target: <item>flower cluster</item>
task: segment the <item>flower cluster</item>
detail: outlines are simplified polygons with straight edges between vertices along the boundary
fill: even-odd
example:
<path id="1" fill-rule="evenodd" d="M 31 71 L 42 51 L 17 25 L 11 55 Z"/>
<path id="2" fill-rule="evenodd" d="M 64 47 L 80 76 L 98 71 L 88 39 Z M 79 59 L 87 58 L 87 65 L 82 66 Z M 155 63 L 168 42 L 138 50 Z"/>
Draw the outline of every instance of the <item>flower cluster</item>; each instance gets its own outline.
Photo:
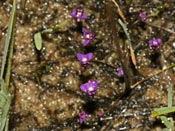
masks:
<path id="1" fill-rule="evenodd" d="M 77 19 L 77 20 L 79 23 L 81 19 L 87 19 L 88 18 L 86 14 L 83 9 L 84 8 L 76 8 L 76 9 L 72 11 L 71 16 Z M 82 30 L 83 34 L 83 41 L 84 39 L 83 45 L 86 46 L 94 39 L 94 33 L 90 31 L 87 29 L 83 28 Z"/>
<path id="2" fill-rule="evenodd" d="M 161 39 L 159 38 L 153 38 L 148 41 L 150 42 L 148 42 L 151 48 L 151 49 L 155 50 L 155 49 L 159 48 L 161 41 Z M 139 13 L 140 20 L 143 22 L 145 22 L 147 19 L 147 15 L 146 11 L 143 11 Z"/>
<path id="3" fill-rule="evenodd" d="M 94 95 L 96 94 L 97 86 L 98 88 L 98 83 L 95 79 L 94 81 L 85 83 L 86 84 L 82 84 L 80 87 L 80 89 L 84 92 L 89 95 Z M 79 60 L 82 65 L 88 65 L 92 59 L 93 55 L 93 54 L 94 53 L 90 52 L 86 54 L 79 53 L 78 52 L 76 56 L 78 60 Z M 84 28 L 82 29 L 83 35 L 83 45 L 86 46 L 94 39 L 94 33 Z M 71 16 L 77 19 L 86 19 L 87 17 L 87 16 L 83 9 L 81 8 L 76 8 L 71 14 Z"/>
<path id="4" fill-rule="evenodd" d="M 80 87 L 81 91 L 85 93 L 89 96 L 92 96 L 96 94 L 97 93 L 98 85 L 99 85 L 97 80 L 92 80 L 94 81 L 89 81 L 80 85 Z M 87 66 L 89 64 L 93 57 L 93 53 L 91 52 L 85 54 L 81 53 L 77 53 L 76 56 L 79 61 L 80 62 L 82 66 Z M 78 21 L 76 22 L 79 22 L 88 18 L 88 17 L 83 8 L 77 8 L 73 10 L 70 15 Z M 83 46 L 86 47 L 94 38 L 94 33 L 89 30 L 85 28 L 82 28 L 83 40 Z M 151 48 L 151 49 L 155 50 L 155 49 L 159 48 L 161 41 L 161 39 L 159 38 L 153 38 L 148 41 L 150 42 L 148 42 Z M 82 111 L 79 114 L 79 121 L 81 125 L 85 120 L 89 118 L 89 116 L 86 112 Z M 139 13 L 139 17 L 142 22 L 145 22 L 147 19 L 147 13 L 144 11 L 143 11 Z M 124 71 L 122 67 L 120 67 L 116 69 L 116 71 L 119 77 L 123 77 L 124 75 Z M 98 114 L 101 115 L 103 114 Z"/>
<path id="5" fill-rule="evenodd" d="M 97 93 L 98 85 L 99 85 L 97 80 L 92 80 L 94 81 L 89 81 L 80 85 L 80 87 L 81 91 L 85 93 L 89 96 L 92 96 L 96 94 Z M 83 53 L 77 53 L 76 56 L 78 60 L 81 64 L 83 66 L 87 66 L 89 64 L 93 57 L 93 53 L 91 52 L 85 54 Z M 88 18 L 88 17 L 83 8 L 77 8 L 73 10 L 70 15 L 78 21 L 76 22 L 79 22 Z M 85 28 L 82 28 L 83 40 L 83 46 L 86 47 L 94 38 L 94 33 L 89 30 Z M 161 39 L 159 38 L 153 38 L 151 39 L 150 39 L 148 43 L 149 43 L 150 47 L 154 50 L 160 47 Z M 89 116 L 86 112 L 82 111 L 79 114 L 79 120 L 81 125 L 84 121 L 85 120 L 89 118 Z M 140 20 L 143 22 L 145 22 L 147 19 L 147 13 L 144 11 L 143 11 L 139 13 Z M 124 75 L 124 71 L 122 67 L 120 67 L 116 69 L 116 71 L 119 77 L 123 77 Z"/>
<path id="6" fill-rule="evenodd" d="M 96 80 L 92 80 L 94 81 L 90 81 L 86 83 L 80 85 L 80 89 L 85 93 L 90 96 L 95 95 L 97 91 L 98 85 L 98 81 Z M 91 52 L 90 52 L 86 54 L 81 53 L 77 53 L 76 56 L 77 58 L 83 66 L 85 66 L 89 64 L 93 57 L 93 53 Z M 94 33 L 89 30 L 85 28 L 82 29 L 83 37 L 83 46 L 87 46 L 94 38 Z M 71 14 L 72 17 L 76 18 L 77 22 L 80 22 L 81 19 L 87 19 L 87 15 L 86 14 L 82 8 L 76 8 Z M 89 118 L 89 116 L 86 112 L 82 111 L 81 113 L 80 111 L 79 118 L 80 123 L 81 125 L 84 121 L 85 120 Z"/>

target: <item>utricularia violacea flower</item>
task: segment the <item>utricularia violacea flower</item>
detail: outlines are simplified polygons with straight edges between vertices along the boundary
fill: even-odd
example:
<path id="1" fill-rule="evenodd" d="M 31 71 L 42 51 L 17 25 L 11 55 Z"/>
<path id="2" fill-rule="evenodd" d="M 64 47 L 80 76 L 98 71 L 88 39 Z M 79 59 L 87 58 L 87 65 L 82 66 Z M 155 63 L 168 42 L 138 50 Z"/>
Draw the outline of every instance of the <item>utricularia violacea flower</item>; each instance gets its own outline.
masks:
<path id="1" fill-rule="evenodd" d="M 150 40 L 149 39 L 149 44 L 152 49 L 156 49 L 160 46 L 161 40 L 160 38 L 154 38 Z"/>
<path id="2" fill-rule="evenodd" d="M 87 17 L 86 13 L 85 13 L 83 8 L 77 8 L 75 9 L 71 12 L 71 16 L 77 19 L 77 21 L 80 21 L 80 19 L 86 19 Z"/>
<path id="3" fill-rule="evenodd" d="M 92 81 L 85 83 L 80 86 L 80 89 L 87 94 L 91 96 L 91 95 L 95 95 L 98 87 L 98 83 L 97 80 L 93 80 L 95 81 Z"/>
<path id="4" fill-rule="evenodd" d="M 119 67 L 121 68 L 117 68 L 117 72 L 118 76 L 122 77 L 123 75 L 124 77 L 124 73 L 123 68 Z"/>
<path id="5" fill-rule="evenodd" d="M 84 39 L 83 45 L 85 46 L 89 44 L 94 38 L 94 33 L 93 33 L 90 31 L 84 28 L 83 27 L 82 33 L 83 31 L 83 41 Z"/>
<path id="6" fill-rule="evenodd" d="M 147 17 L 147 15 L 145 11 L 139 13 L 139 18 L 140 16 L 141 21 L 146 21 Z"/>
<path id="7" fill-rule="evenodd" d="M 89 52 L 91 53 L 84 54 L 80 53 L 76 53 L 78 54 L 76 55 L 78 60 L 79 60 L 82 65 L 86 65 L 89 64 L 93 56 L 93 53 Z"/>
<path id="8" fill-rule="evenodd" d="M 79 121 L 81 125 L 84 121 L 85 120 L 89 118 L 89 116 L 86 112 L 82 111 L 79 113 Z"/>

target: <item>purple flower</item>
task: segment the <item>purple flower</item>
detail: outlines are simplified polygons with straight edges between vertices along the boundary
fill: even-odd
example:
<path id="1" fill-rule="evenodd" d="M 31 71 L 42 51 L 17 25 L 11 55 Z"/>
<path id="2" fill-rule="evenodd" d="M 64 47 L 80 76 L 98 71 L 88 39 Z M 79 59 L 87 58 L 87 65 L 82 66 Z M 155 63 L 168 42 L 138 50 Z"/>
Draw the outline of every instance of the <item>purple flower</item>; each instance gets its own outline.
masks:
<path id="1" fill-rule="evenodd" d="M 80 21 L 80 19 L 86 19 L 87 17 L 87 15 L 86 14 L 82 8 L 77 8 L 75 9 L 71 12 L 71 16 L 77 18 L 78 21 Z"/>
<path id="2" fill-rule="evenodd" d="M 160 46 L 161 40 L 160 38 L 154 38 L 150 40 L 149 41 L 150 46 L 152 49 L 156 49 Z"/>
<path id="3" fill-rule="evenodd" d="M 93 56 L 93 53 L 89 53 L 85 54 L 77 53 L 77 55 L 76 55 L 78 60 L 80 61 L 82 65 L 86 65 L 89 64 L 89 63 Z"/>
<path id="4" fill-rule="evenodd" d="M 90 31 L 84 28 L 83 27 L 82 33 L 83 31 L 83 38 L 84 40 L 83 45 L 85 46 L 94 39 L 94 34 Z"/>
<path id="5" fill-rule="evenodd" d="M 139 16 L 141 20 L 142 21 L 146 21 L 147 17 L 147 15 L 145 11 L 141 12 L 140 12 Z"/>
<path id="6" fill-rule="evenodd" d="M 124 73 L 123 68 L 117 68 L 117 73 L 119 77 L 120 75 L 120 77 L 124 76 Z"/>
<path id="7" fill-rule="evenodd" d="M 81 125 L 84 121 L 84 120 L 89 118 L 89 116 L 86 112 L 82 111 L 79 113 L 79 120 Z"/>
<path id="8" fill-rule="evenodd" d="M 85 83 L 80 86 L 80 89 L 84 92 L 89 95 L 93 95 L 96 94 L 97 88 L 98 88 L 98 84 L 97 80 L 93 80 L 95 81 Z"/>

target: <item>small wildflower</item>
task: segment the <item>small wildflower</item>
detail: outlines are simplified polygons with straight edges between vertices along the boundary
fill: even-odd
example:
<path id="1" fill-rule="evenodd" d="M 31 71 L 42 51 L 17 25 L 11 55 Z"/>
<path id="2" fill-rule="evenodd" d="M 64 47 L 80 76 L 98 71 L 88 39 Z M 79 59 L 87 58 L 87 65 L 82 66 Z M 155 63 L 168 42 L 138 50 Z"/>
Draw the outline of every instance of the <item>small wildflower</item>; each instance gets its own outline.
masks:
<path id="1" fill-rule="evenodd" d="M 85 112 L 83 111 L 79 113 L 79 121 L 81 125 L 84 121 L 84 120 L 89 118 L 89 115 Z"/>
<path id="2" fill-rule="evenodd" d="M 80 21 L 80 19 L 86 19 L 87 17 L 86 13 L 84 12 L 83 8 L 78 8 L 74 9 L 71 13 L 71 16 L 77 18 L 77 21 Z"/>
<path id="3" fill-rule="evenodd" d="M 76 55 L 78 60 L 80 61 L 82 65 L 86 65 L 89 64 L 89 63 L 93 56 L 93 53 L 89 53 L 85 54 L 77 53 L 77 55 Z"/>
<path id="4" fill-rule="evenodd" d="M 154 38 L 150 40 L 149 39 L 149 44 L 152 49 L 156 49 L 160 46 L 161 40 L 160 38 Z"/>
<path id="5" fill-rule="evenodd" d="M 119 77 L 120 75 L 120 77 L 124 76 L 124 73 L 123 68 L 117 68 L 117 73 Z"/>
<path id="6" fill-rule="evenodd" d="M 97 80 L 93 80 L 95 81 L 85 83 L 80 86 L 80 89 L 84 92 L 89 95 L 93 95 L 96 94 L 97 88 L 98 88 L 98 84 Z"/>
<path id="7" fill-rule="evenodd" d="M 139 13 L 139 18 L 140 16 L 141 21 L 146 21 L 147 17 L 147 15 L 145 11 Z"/>
<path id="8" fill-rule="evenodd" d="M 104 113 L 103 111 L 100 111 L 96 113 L 101 117 L 105 114 Z"/>
<path id="9" fill-rule="evenodd" d="M 83 31 L 83 38 L 84 40 L 83 45 L 85 46 L 94 39 L 94 34 L 90 31 L 84 28 L 83 27 L 82 33 Z"/>

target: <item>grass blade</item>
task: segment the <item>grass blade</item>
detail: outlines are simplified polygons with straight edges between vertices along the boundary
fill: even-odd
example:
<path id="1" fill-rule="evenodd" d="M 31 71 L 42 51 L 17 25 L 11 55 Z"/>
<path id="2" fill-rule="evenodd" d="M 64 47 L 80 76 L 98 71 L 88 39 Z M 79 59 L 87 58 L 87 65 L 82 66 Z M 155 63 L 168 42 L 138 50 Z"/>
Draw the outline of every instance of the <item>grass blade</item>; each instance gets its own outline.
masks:
<path id="1" fill-rule="evenodd" d="M 1 90 L 0 91 L 0 131 L 8 131 L 9 117 L 9 113 L 11 102 L 11 96 L 8 90 L 10 81 L 11 68 L 12 62 L 13 51 L 14 39 L 14 25 L 15 21 L 16 5 L 16 0 L 13 0 L 13 5 L 9 21 L 8 26 L 8 28 L 6 37 L 5 42 L 3 55 L 2 59 L 2 63 L 0 77 Z M 6 65 L 7 58 L 7 54 L 8 55 L 8 59 L 7 70 L 6 74 L 5 74 L 4 74 L 4 70 Z M 4 83 L 4 79 L 3 78 L 4 76 L 5 75 L 5 82 L 7 83 Z M 10 48 L 9 50 L 9 46 L 10 44 Z M 9 56 L 8 54 L 9 53 Z"/>
<path id="2" fill-rule="evenodd" d="M 8 114 L 10 107 L 11 101 L 11 97 L 9 93 L 5 92 L 2 90 L 0 92 L 0 131 L 4 131 L 5 128 L 8 129 Z M 4 88 L 5 88 L 4 82 L 2 81 L 0 81 L 3 89 Z"/>
<path id="3" fill-rule="evenodd" d="M 119 19 L 118 21 L 121 26 L 122 27 L 125 34 L 126 34 L 127 38 L 128 39 L 126 43 L 128 43 L 129 44 L 130 54 L 133 65 L 136 67 L 136 63 L 137 65 L 136 60 L 136 59 L 133 48 L 132 48 L 130 35 L 129 34 L 128 29 L 124 23 Z"/>
<path id="4" fill-rule="evenodd" d="M 172 86 L 171 84 L 168 88 L 168 107 L 172 107 L 172 102 L 173 98 L 172 100 L 173 96 L 172 97 L 173 93 Z"/>
<path id="5" fill-rule="evenodd" d="M 13 28 L 15 15 L 16 9 L 16 0 L 14 0 L 13 3 L 12 11 L 11 14 L 10 19 L 8 24 L 7 37 L 6 35 L 4 50 L 2 59 L 2 63 L 0 77 L 1 81 L 3 78 L 4 72 L 7 56 L 8 50 L 11 38 L 11 36 Z"/>
<path id="6" fill-rule="evenodd" d="M 162 122 L 167 128 L 172 130 L 173 131 L 174 131 L 174 126 L 173 121 L 168 118 L 165 116 L 160 116 L 160 118 Z"/>
<path id="7" fill-rule="evenodd" d="M 170 131 L 170 129 L 166 128 L 162 129 L 160 130 L 162 131 Z"/>
<path id="8" fill-rule="evenodd" d="M 163 107 L 155 109 L 152 111 L 152 112 L 151 116 L 154 117 L 167 114 L 167 113 L 171 113 L 175 112 L 175 107 Z"/>

